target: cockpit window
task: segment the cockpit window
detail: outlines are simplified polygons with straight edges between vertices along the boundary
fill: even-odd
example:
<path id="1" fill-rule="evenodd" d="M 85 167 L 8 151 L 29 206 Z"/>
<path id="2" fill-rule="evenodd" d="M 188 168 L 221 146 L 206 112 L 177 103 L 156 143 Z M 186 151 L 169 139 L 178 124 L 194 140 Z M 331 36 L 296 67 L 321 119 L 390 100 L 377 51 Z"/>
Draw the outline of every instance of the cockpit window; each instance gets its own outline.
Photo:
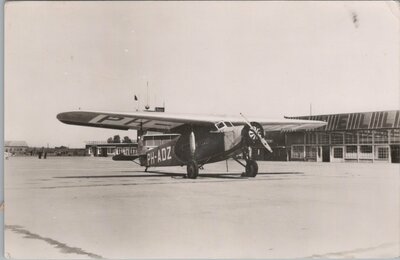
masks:
<path id="1" fill-rule="evenodd" d="M 224 122 L 220 122 L 216 124 L 217 129 L 221 129 L 226 126 Z"/>
<path id="2" fill-rule="evenodd" d="M 225 124 L 229 127 L 233 127 L 233 124 L 230 122 L 226 121 Z"/>

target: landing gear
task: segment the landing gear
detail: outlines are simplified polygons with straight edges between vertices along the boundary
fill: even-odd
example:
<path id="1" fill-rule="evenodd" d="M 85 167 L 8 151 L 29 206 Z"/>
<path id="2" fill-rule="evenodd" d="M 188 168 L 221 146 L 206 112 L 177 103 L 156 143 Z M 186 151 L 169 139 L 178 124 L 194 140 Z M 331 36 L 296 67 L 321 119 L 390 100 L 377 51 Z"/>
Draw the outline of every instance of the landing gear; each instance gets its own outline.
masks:
<path id="1" fill-rule="evenodd" d="M 256 177 L 256 176 L 258 172 L 258 165 L 256 161 L 252 160 L 248 160 L 247 159 L 245 168 L 245 172 L 244 176 L 247 177 Z"/>
<path id="2" fill-rule="evenodd" d="M 244 164 L 240 161 L 237 158 L 233 157 L 234 160 L 244 167 L 245 167 L 245 172 L 240 176 L 245 177 L 256 177 L 256 176 L 258 172 L 258 165 L 256 161 L 249 159 L 245 159 L 246 161 L 246 165 Z"/>
<path id="3" fill-rule="evenodd" d="M 196 179 L 198 177 L 199 169 L 198 164 L 194 161 L 190 161 L 187 165 L 187 177 L 191 179 Z"/>

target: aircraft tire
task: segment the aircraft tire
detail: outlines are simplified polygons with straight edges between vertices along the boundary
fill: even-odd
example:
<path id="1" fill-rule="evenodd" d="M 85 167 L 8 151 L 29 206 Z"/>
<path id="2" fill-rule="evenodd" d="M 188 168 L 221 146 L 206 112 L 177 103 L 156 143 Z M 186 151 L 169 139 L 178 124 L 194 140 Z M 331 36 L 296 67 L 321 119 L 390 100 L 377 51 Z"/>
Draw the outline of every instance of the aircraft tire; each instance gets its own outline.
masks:
<path id="1" fill-rule="evenodd" d="M 199 169 L 198 164 L 194 161 L 190 161 L 187 165 L 187 178 L 192 179 L 196 179 L 198 176 Z"/>
<path id="2" fill-rule="evenodd" d="M 256 176 L 258 172 L 258 165 L 256 161 L 252 160 L 247 160 L 246 167 L 245 166 L 246 170 L 246 175 L 244 176 L 249 177 L 256 177 Z"/>

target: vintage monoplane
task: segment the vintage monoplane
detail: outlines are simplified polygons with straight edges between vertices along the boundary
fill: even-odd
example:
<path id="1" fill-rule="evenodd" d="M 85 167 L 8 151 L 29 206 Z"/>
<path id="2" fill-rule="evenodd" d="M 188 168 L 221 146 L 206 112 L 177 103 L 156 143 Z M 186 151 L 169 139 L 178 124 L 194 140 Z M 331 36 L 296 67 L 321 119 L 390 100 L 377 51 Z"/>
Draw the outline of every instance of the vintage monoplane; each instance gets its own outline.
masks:
<path id="1" fill-rule="evenodd" d="M 171 114 L 163 112 L 144 112 L 121 113 L 78 111 L 59 113 L 57 119 L 67 124 L 124 130 L 134 129 L 138 131 L 138 140 L 148 131 L 153 131 L 168 134 L 175 134 L 173 139 L 154 148 L 147 150 L 139 148 L 137 156 L 128 160 L 139 159 L 140 165 L 146 167 L 169 166 L 187 166 L 187 178 L 197 178 L 200 169 L 203 165 L 232 158 L 245 167 L 244 177 L 255 177 L 258 172 L 258 165 L 252 155 L 252 148 L 261 145 L 271 152 L 273 151 L 264 137 L 264 131 L 287 131 L 311 129 L 323 126 L 327 123 L 320 121 L 288 119 L 274 120 L 251 118 L 247 119 L 244 115 L 236 116 L 210 116 L 175 114 Z M 245 164 L 237 158 L 242 153 Z"/>

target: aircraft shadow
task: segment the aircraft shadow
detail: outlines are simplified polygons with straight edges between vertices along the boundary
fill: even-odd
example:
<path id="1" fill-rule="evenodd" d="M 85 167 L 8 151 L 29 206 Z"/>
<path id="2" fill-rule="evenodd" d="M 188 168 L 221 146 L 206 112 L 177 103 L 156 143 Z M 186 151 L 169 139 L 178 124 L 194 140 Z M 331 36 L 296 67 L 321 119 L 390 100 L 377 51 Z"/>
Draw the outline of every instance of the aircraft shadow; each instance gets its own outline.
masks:
<path id="1" fill-rule="evenodd" d="M 160 177 L 177 177 L 186 178 L 186 173 L 173 173 L 153 171 L 147 171 L 147 173 L 136 175 L 97 175 L 89 176 L 91 175 L 79 176 L 59 176 L 53 178 L 68 179 L 80 179 L 101 178 L 137 178 Z M 210 172 L 208 173 L 199 173 L 199 177 L 213 178 L 228 179 L 234 179 L 249 178 L 247 177 L 243 177 L 241 173 L 236 172 L 228 173 L 230 172 L 224 173 L 214 173 Z M 261 172 L 257 175 L 272 175 L 270 176 L 277 175 L 289 175 L 304 174 L 301 172 Z"/>
<path id="2" fill-rule="evenodd" d="M 83 176 L 63 176 L 53 177 L 56 178 L 74 179 L 85 178 L 133 178 L 156 177 L 160 177 L 179 176 L 183 176 L 186 174 L 172 174 L 172 173 L 167 175 L 153 174 L 149 174 L 131 175 L 97 175 L 91 176 L 87 175 Z"/>
<path id="3" fill-rule="evenodd" d="M 218 178 L 227 178 L 231 179 L 248 178 L 241 175 L 244 173 L 231 173 L 227 172 L 229 173 L 199 173 L 199 177 Z M 304 174 L 300 172 L 260 172 L 262 173 L 258 173 L 257 176 L 262 175 L 281 175 L 300 174 Z"/>

